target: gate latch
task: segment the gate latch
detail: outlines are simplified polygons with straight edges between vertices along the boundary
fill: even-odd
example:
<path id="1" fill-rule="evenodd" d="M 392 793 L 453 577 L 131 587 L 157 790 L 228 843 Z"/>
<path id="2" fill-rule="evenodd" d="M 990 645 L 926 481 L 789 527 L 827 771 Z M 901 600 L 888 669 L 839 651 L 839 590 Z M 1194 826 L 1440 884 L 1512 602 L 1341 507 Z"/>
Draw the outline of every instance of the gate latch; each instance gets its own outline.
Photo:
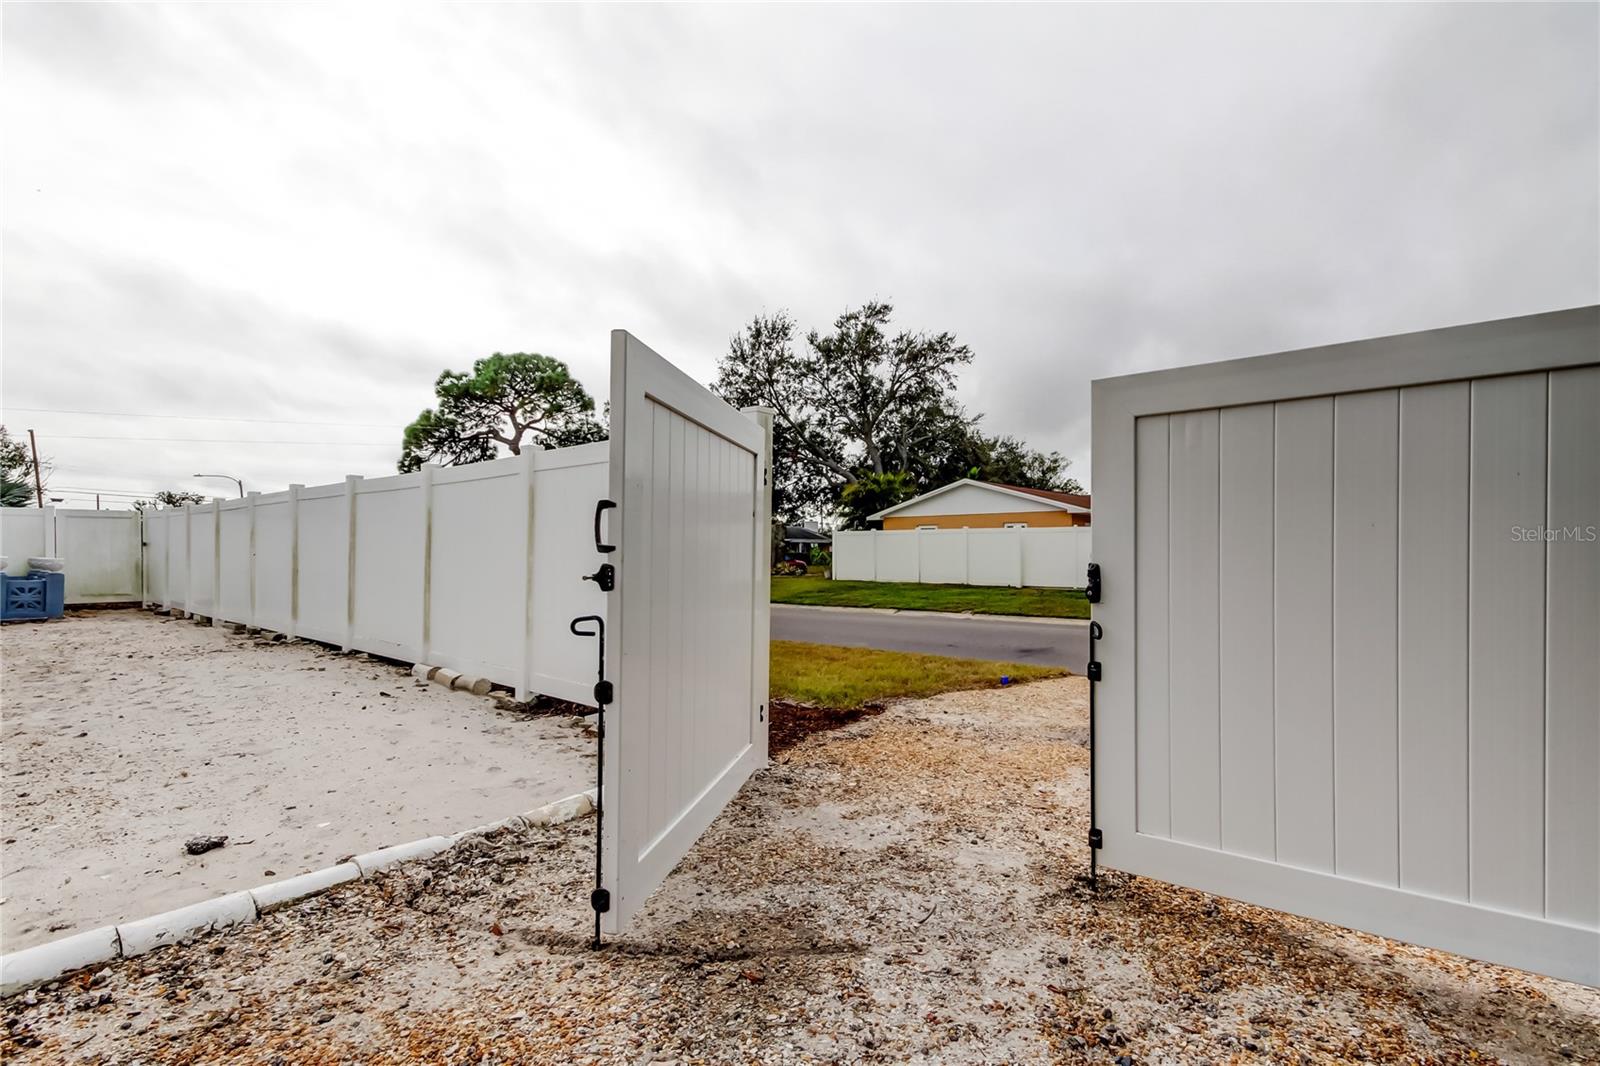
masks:
<path id="1" fill-rule="evenodd" d="M 610 563 L 603 563 L 595 573 L 583 576 L 583 580 L 596 582 L 601 592 L 611 592 L 615 587 L 615 566 Z"/>

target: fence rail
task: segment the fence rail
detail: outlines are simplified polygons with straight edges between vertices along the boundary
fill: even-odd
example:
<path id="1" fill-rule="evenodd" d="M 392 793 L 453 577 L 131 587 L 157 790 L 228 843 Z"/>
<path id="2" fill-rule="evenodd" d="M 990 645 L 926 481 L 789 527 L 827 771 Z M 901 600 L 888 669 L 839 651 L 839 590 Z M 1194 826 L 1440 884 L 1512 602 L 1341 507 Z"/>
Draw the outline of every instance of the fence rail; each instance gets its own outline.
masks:
<path id="1" fill-rule="evenodd" d="M 835 579 L 996 586 L 1081 587 L 1085 584 L 1091 548 L 1091 529 L 1087 527 L 1028 529 L 960 529 L 840 532 L 834 534 L 832 572 Z"/>
<path id="2" fill-rule="evenodd" d="M 565 622 L 576 615 L 605 613 L 605 596 L 580 578 L 595 567 L 590 515 L 608 487 L 608 445 L 601 443 L 376 479 L 349 476 L 343 483 L 290 487 L 288 491 L 145 513 L 146 603 L 181 612 L 280 632 L 407 661 L 438 665 L 514 687 L 522 697 L 537 693 L 591 704 L 595 646 L 568 633 Z"/>

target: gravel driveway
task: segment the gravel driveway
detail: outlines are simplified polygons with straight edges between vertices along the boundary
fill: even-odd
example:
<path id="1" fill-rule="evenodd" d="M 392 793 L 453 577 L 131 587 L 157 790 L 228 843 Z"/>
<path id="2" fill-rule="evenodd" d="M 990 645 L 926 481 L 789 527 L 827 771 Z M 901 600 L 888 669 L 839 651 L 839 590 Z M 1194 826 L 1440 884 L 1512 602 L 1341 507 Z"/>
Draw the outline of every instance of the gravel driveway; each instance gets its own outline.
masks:
<path id="1" fill-rule="evenodd" d="M 592 787 L 592 742 L 570 725 L 579 719 L 520 718 L 486 699 L 415 681 L 403 667 L 306 643 L 282 644 L 136 610 L 76 613 L 58 622 L 5 625 L 0 631 L 3 660 L 3 869 L 0 873 L 0 943 L 8 952 L 85 928 L 148 915 L 335 863 L 349 854 L 483 824 Z M 196 835 L 227 835 L 227 846 L 198 856 L 185 854 L 184 841 Z"/>
<path id="2" fill-rule="evenodd" d="M 593 954 L 586 947 L 593 820 L 469 841 L 449 854 L 352 885 L 252 926 L 120 964 L 8 1005 L 5 1050 L 32 1060 L 180 1063 L 1119 1062 L 1151 1063 L 1558 1062 L 1600 1059 L 1600 993 L 1121 875 L 1105 876 L 1097 899 L 1083 882 L 1087 761 L 1084 681 L 1072 678 L 914 702 L 804 740 L 755 777 L 649 903 L 631 933 Z"/>

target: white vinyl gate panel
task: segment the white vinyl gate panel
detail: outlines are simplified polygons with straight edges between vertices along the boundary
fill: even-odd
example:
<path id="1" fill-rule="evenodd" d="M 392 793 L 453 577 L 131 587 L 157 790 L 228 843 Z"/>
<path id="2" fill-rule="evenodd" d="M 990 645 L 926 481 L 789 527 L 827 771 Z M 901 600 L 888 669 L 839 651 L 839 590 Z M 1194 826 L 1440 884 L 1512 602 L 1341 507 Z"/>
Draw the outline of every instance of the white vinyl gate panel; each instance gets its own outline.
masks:
<path id="1" fill-rule="evenodd" d="M 627 333 L 613 333 L 611 491 L 618 504 L 608 523 L 617 551 L 597 559 L 617 566 L 616 590 L 608 595 L 607 674 L 615 686 L 615 702 L 607 713 L 602 799 L 605 885 L 612 896 L 604 927 L 619 933 L 766 756 L 768 561 L 767 429 L 712 395 Z"/>
<path id="2" fill-rule="evenodd" d="M 1097 699 L 1097 803 L 1106 865 L 1366 930 L 1589 983 L 1600 982 L 1600 309 L 1588 308 L 1094 383 L 1096 556 L 1103 570 Z"/>

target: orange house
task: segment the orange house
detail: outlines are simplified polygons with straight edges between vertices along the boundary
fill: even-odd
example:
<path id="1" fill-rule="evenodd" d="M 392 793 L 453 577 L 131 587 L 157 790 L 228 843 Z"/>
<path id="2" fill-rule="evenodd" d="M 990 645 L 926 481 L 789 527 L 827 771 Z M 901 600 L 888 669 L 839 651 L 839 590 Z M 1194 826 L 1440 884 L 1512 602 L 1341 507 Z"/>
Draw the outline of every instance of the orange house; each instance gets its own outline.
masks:
<path id="1" fill-rule="evenodd" d="M 1091 525 L 1090 496 L 962 479 L 871 515 L 868 520 L 869 526 L 889 530 L 983 528 L 1047 528 Z"/>

